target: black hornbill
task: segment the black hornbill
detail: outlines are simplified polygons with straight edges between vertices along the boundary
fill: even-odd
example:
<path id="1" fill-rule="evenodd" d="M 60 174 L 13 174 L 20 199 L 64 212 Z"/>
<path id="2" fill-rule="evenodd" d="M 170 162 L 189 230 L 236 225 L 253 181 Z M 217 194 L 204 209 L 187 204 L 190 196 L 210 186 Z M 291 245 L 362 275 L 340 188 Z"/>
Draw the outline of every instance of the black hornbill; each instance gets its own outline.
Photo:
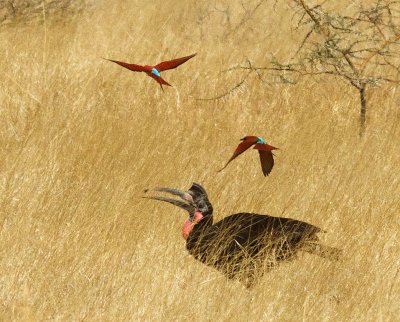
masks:
<path id="1" fill-rule="evenodd" d="M 213 208 L 203 187 L 197 183 L 193 183 L 191 187 L 187 192 L 170 188 L 156 188 L 152 191 L 169 193 L 179 197 L 181 200 L 160 196 L 150 196 L 145 198 L 153 199 L 167 202 L 177 206 L 187 211 L 190 215 L 183 225 L 182 234 L 186 241 L 186 247 L 190 254 L 200 261 L 219 270 L 228 277 L 241 280 L 247 287 L 251 287 L 254 283 L 266 270 L 270 269 L 280 262 L 294 259 L 300 250 L 333 260 L 339 260 L 342 250 L 320 244 L 317 233 L 322 232 L 320 228 L 305 222 L 288 218 L 250 213 L 238 213 L 227 217 L 213 224 Z"/>

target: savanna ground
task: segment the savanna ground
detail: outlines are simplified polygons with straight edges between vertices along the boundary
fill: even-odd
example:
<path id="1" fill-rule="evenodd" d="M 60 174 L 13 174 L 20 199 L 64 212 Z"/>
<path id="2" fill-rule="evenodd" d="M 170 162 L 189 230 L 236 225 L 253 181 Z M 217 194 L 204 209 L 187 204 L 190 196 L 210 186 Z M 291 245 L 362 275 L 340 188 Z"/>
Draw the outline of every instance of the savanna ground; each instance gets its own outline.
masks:
<path id="1" fill-rule="evenodd" d="M 225 1 L 165 1 L 98 2 L 91 13 L 82 13 L 62 22 L 44 16 L 41 23 L 16 25 L 1 29 L 0 87 L 0 230 L 0 315 L 2 320 L 86 320 L 306 321 L 395 321 L 400 315 L 399 233 L 400 227 L 400 128 L 399 89 L 389 87 L 373 88 L 367 93 L 370 105 L 365 136 L 358 137 L 358 98 L 353 89 L 333 78 L 308 79 L 294 86 L 262 84 L 253 76 L 238 90 L 221 100 L 200 101 L 195 98 L 216 96 L 241 80 L 241 72 L 219 73 L 224 69 L 242 62 L 248 57 L 262 65 L 272 52 L 284 58 L 297 48 L 300 37 L 291 27 L 292 16 L 279 5 L 266 1 L 249 18 L 241 5 Z M 187 214 L 172 206 L 141 198 L 144 187 L 165 186 L 187 189 L 194 180 L 204 185 L 214 206 L 216 219 L 241 211 L 281 215 L 306 221 L 328 230 L 321 238 L 325 244 L 344 249 L 344 261 L 332 262 L 307 254 L 266 274 L 252 290 L 247 290 L 238 282 L 227 281 L 218 271 L 197 262 L 187 254 L 180 230 Z M 243 154 L 221 173 L 215 173 L 227 161 L 240 138 L 248 134 L 259 134 L 278 148 L 275 167 L 269 177 L 263 178 L 256 153 Z M 143 74 L 135 74 L 100 58 L 104 57 L 138 63 L 153 63 L 194 53 L 199 55 L 174 71 L 164 72 L 163 77 L 174 86 L 162 92 L 154 81 Z M 244 3 L 250 10 L 257 2 Z M 230 3 L 228 12 L 221 11 Z"/>

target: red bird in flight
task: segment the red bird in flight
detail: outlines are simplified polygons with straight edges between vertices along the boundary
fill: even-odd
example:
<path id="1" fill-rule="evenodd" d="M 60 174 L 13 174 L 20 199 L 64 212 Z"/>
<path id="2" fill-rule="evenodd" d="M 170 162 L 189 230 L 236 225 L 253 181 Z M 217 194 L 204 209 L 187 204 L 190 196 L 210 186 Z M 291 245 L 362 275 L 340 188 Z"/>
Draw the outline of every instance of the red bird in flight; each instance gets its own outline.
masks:
<path id="1" fill-rule="evenodd" d="M 274 165 L 273 155 L 272 151 L 277 149 L 279 149 L 266 143 L 266 142 L 262 137 L 252 136 L 247 136 L 241 139 L 242 142 L 238 146 L 231 157 L 223 168 L 218 171 L 219 172 L 226 168 L 229 163 L 241 154 L 254 145 L 254 149 L 258 150 L 260 156 L 260 160 L 264 176 L 269 175 Z"/>
<path id="2" fill-rule="evenodd" d="M 132 71 L 141 72 L 145 72 L 148 76 L 152 78 L 160 84 L 162 91 L 163 89 L 162 85 L 172 86 L 162 78 L 160 72 L 167 70 L 176 68 L 187 61 L 195 56 L 197 54 L 192 54 L 192 55 L 167 61 L 164 61 L 154 66 L 145 65 L 145 66 L 134 64 L 127 63 L 119 61 L 114 60 L 106 59 L 128 69 Z"/>

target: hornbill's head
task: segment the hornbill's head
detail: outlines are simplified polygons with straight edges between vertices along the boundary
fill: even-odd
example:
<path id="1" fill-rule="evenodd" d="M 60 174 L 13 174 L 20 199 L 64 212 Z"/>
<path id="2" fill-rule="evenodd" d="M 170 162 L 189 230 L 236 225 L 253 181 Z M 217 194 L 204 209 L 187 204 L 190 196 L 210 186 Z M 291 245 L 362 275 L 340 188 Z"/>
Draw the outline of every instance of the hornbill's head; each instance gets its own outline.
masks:
<path id="1" fill-rule="evenodd" d="M 167 202 L 177 206 L 185 210 L 189 213 L 189 218 L 185 221 L 182 232 L 184 238 L 187 239 L 192 231 L 194 226 L 200 222 L 212 222 L 212 217 L 213 209 L 205 190 L 199 183 L 193 183 L 191 187 L 188 191 L 182 191 L 177 189 L 157 187 L 151 190 L 155 191 L 169 193 L 178 197 L 182 200 L 178 200 L 161 196 L 156 196 L 144 197 L 147 198 Z M 147 188 L 145 192 L 149 191 Z"/>

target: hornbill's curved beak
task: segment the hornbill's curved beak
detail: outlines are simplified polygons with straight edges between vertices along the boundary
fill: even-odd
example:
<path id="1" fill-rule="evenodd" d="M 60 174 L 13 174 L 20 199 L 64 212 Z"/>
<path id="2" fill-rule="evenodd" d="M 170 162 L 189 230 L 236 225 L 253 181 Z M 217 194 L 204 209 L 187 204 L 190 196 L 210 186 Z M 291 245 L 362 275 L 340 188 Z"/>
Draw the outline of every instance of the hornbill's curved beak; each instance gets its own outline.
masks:
<path id="1" fill-rule="evenodd" d="M 182 199 L 192 204 L 194 203 L 193 197 L 187 192 L 182 191 L 177 189 L 171 188 L 170 188 L 157 187 L 153 189 L 154 191 L 165 192 L 178 196 Z"/>
<path id="2" fill-rule="evenodd" d="M 169 193 L 176 196 L 180 197 L 182 200 L 178 200 L 166 197 L 158 196 L 145 196 L 142 198 L 157 200 L 166 202 L 172 204 L 181 208 L 189 212 L 189 215 L 194 215 L 196 208 L 194 204 L 192 196 L 188 193 L 177 189 L 157 187 L 157 188 L 152 189 L 152 191 L 163 192 Z M 150 191 L 149 189 L 145 189 L 144 192 L 146 193 Z"/>

